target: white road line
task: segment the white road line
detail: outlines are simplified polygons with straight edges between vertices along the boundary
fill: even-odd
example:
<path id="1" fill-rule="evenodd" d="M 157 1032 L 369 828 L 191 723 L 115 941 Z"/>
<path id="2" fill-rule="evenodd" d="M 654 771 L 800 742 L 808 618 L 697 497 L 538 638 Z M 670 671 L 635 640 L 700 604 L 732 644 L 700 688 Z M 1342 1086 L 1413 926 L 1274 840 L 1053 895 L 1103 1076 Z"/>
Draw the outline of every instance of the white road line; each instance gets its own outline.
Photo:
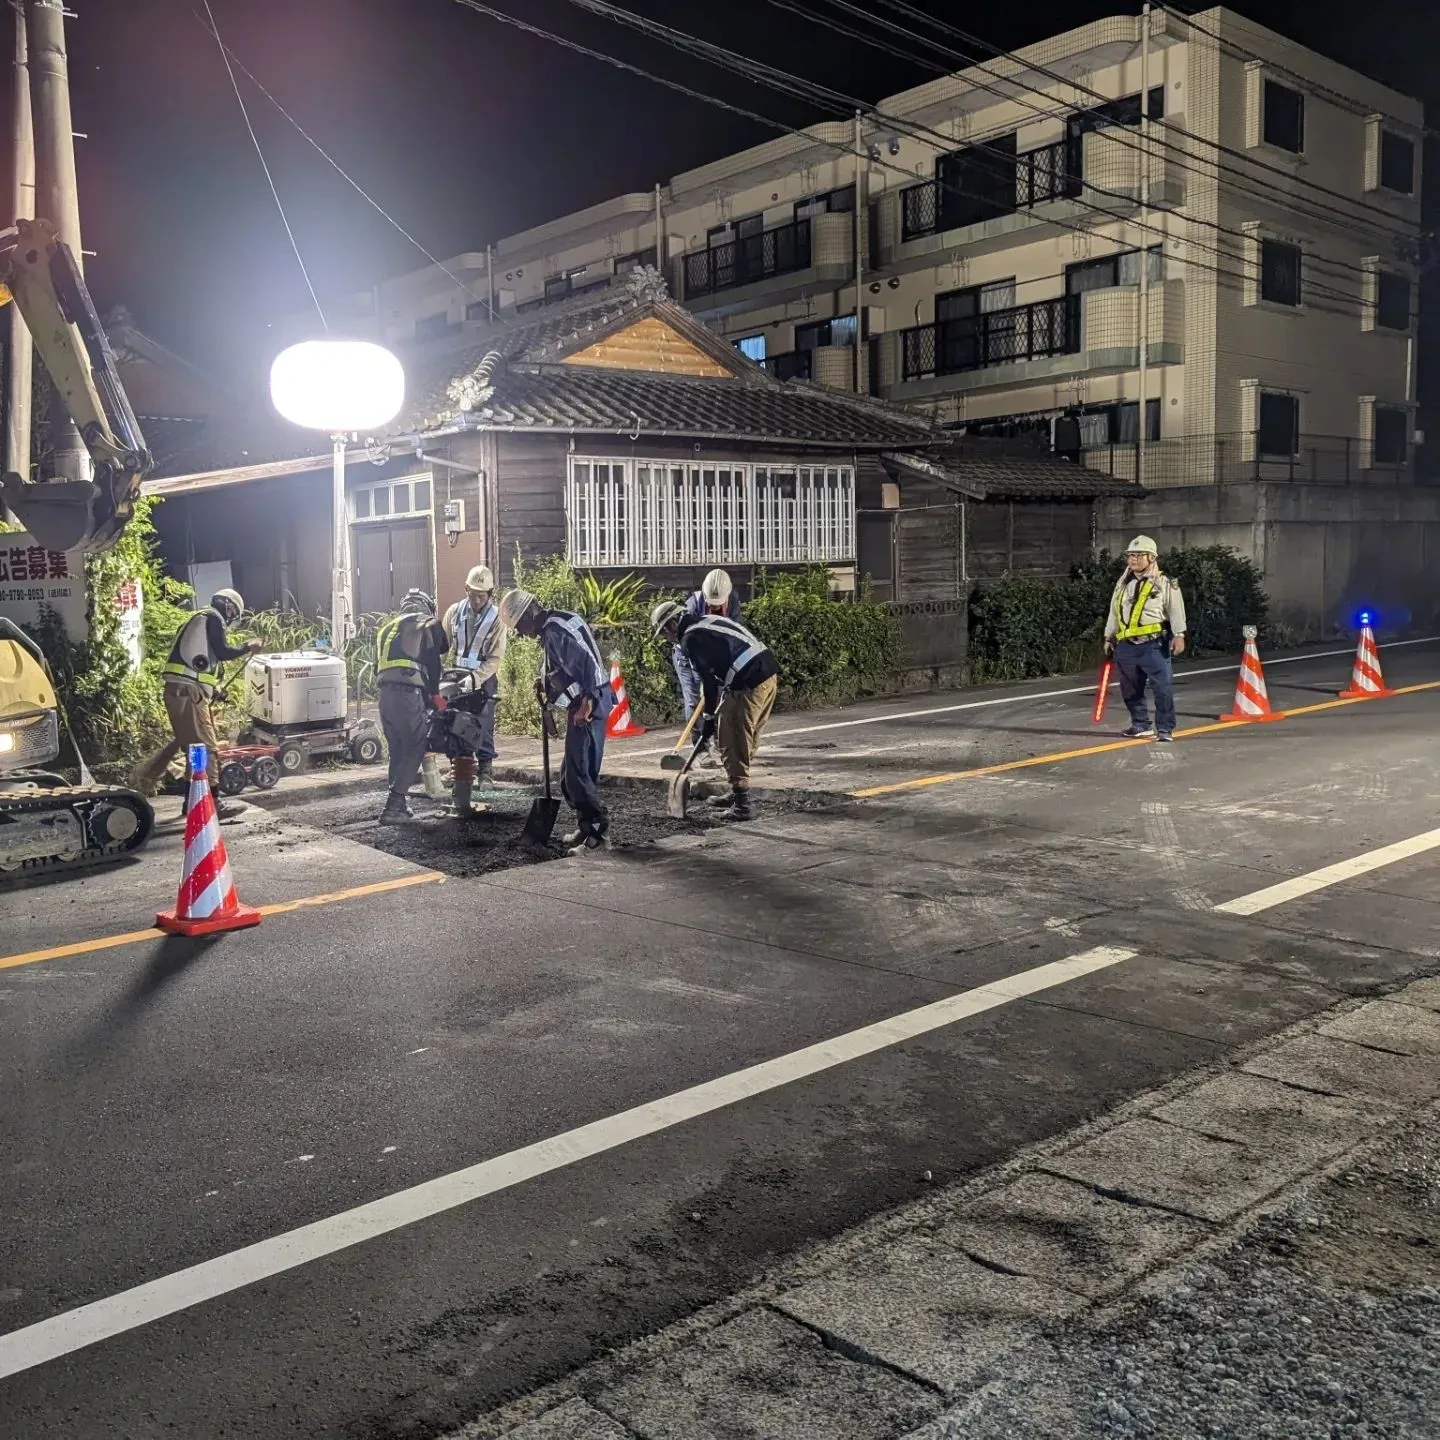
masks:
<path id="1" fill-rule="evenodd" d="M 0 1336 L 0 1379 L 28 1369 L 382 1235 L 723 1108 L 1130 959 L 1133 950 L 1102 946 L 989 983 L 704 1083 L 368 1203 Z"/>
<path id="2" fill-rule="evenodd" d="M 1216 906 L 1216 912 L 1244 916 L 1253 915 L 1388 865 L 1440 847 L 1440 829 L 1435 829 L 1287 880 Z"/>
<path id="3" fill-rule="evenodd" d="M 1096 686 L 1089 684 L 1048 691 L 990 698 L 934 707 L 766 732 L 766 744 L 791 736 L 818 733 L 859 726 L 926 718 L 959 712 L 1083 694 L 1093 694 Z M 1351 657 L 1355 653 L 1353 648 L 1267 659 L 1262 662 L 1266 668 L 1324 658 Z M 1238 672 L 1238 664 L 1179 671 L 1175 676 L 1176 684 L 1192 678 Z M 640 758 L 669 754 L 673 746 L 637 749 L 614 747 L 613 755 Z M 1385 650 L 1440 641 L 1440 635 L 1387 642 Z M 1113 688 L 1118 686 L 1118 680 L 1111 683 Z"/>

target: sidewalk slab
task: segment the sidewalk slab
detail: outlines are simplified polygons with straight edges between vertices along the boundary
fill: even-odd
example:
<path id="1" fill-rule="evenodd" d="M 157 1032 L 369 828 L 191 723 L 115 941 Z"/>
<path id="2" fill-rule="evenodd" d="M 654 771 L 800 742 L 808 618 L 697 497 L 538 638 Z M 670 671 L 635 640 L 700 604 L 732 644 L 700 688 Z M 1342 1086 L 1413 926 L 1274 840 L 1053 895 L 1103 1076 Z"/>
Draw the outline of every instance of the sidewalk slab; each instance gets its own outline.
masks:
<path id="1" fill-rule="evenodd" d="M 1122 1196 L 1216 1223 L 1228 1221 L 1281 1186 L 1303 1167 L 1289 1157 L 1258 1153 L 1243 1145 L 1144 1117 L 1124 1123 L 1069 1152 L 1046 1162 L 1043 1169 Z"/>
<path id="2" fill-rule="evenodd" d="M 1388 998 L 1393 1002 L 1408 1004 L 1440 1013 L 1440 977 L 1416 981 Z"/>
<path id="3" fill-rule="evenodd" d="M 507 1434 L 506 1440 L 633 1440 L 631 1433 L 580 1398 L 575 1398 Z"/>
<path id="4" fill-rule="evenodd" d="M 1171 1254 L 1201 1243 L 1211 1233 L 1207 1223 L 1156 1209 L 1117 1201 L 1067 1179 L 1032 1171 L 991 1193 L 958 1220 L 934 1230 L 934 1238 L 997 1265 L 1096 1299 L 1121 1291 L 1128 1282 Z"/>
<path id="5" fill-rule="evenodd" d="M 1028 1325 L 1073 1314 L 1086 1303 L 1082 1297 L 1029 1276 L 1004 1274 L 983 1266 L 938 1241 L 912 1238 L 888 1247 L 881 1255 L 777 1297 L 773 1304 L 836 1342 L 923 1381 L 950 1397 L 985 1383 Z"/>
<path id="6" fill-rule="evenodd" d="M 690 1348 L 607 1391 L 600 1398 L 605 1407 L 646 1440 L 758 1440 L 781 1436 L 786 1440 L 887 1440 L 930 1421 L 941 1409 L 941 1397 L 888 1370 L 848 1359 L 825 1346 L 814 1332 L 768 1309 L 755 1309 L 714 1330 Z"/>
<path id="7" fill-rule="evenodd" d="M 1244 1064 L 1244 1072 L 1331 1094 L 1365 1097 L 1386 1104 L 1415 1105 L 1440 1096 L 1440 1068 L 1430 1056 L 1400 1055 L 1316 1033 L 1298 1037 Z"/>
<path id="8" fill-rule="evenodd" d="M 1319 1034 L 1406 1055 L 1440 1056 L 1440 1016 L 1414 1006 L 1400 1005 L 1387 1000 L 1378 1000 L 1328 1022 L 1320 1027 Z"/>

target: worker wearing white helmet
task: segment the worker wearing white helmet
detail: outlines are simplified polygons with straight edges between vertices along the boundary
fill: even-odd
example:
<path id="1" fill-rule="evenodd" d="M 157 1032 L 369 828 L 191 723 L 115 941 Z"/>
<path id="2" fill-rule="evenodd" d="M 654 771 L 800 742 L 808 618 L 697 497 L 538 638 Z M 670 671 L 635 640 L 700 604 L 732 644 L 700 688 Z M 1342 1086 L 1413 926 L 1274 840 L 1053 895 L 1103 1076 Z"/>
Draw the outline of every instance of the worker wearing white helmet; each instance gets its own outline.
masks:
<path id="1" fill-rule="evenodd" d="M 684 613 L 693 617 L 716 615 L 739 621 L 740 607 L 730 576 L 724 569 L 715 568 L 705 576 L 700 588 L 689 596 L 683 606 Z M 681 689 L 686 717 L 692 715 L 703 698 L 703 685 L 699 674 L 679 644 L 672 645 L 672 660 Z M 699 764 L 713 768 L 715 764 L 709 743 L 703 749 Z"/>
<path id="2" fill-rule="evenodd" d="M 465 579 L 466 595 L 448 608 L 442 620 L 449 644 L 446 662 L 449 667 L 469 671 L 474 692 L 488 697 L 492 702 L 479 712 L 481 738 L 475 755 L 476 767 L 473 777 L 462 776 L 459 771 L 471 768 L 467 765 L 456 768 L 456 807 L 462 810 L 468 806 L 469 796 L 460 794 L 460 787 L 467 783 L 484 785 L 491 784 L 494 758 L 495 701 L 498 697 L 498 672 L 506 645 L 508 631 L 499 618 L 499 612 L 493 598 L 495 583 L 492 571 L 482 564 L 471 568 Z"/>
<path id="3" fill-rule="evenodd" d="M 427 753 L 430 709 L 435 707 L 447 638 L 435 614 L 435 598 L 416 587 L 405 593 L 398 613 L 380 623 L 375 636 L 377 705 L 389 755 L 389 793 L 378 823 L 403 824 L 414 819 L 406 797 L 420 775 Z M 432 793 L 441 792 L 436 774 Z"/>
<path id="4" fill-rule="evenodd" d="M 211 711 L 211 700 L 218 685 L 221 664 L 260 651 L 262 642 L 255 639 L 237 647 L 230 644 L 226 627 L 238 621 L 244 610 L 244 600 L 234 589 L 222 588 L 211 596 L 209 607 L 193 612 L 179 628 L 163 671 L 165 676 L 163 698 L 173 738 L 139 767 L 130 780 L 133 788 L 149 794 L 173 759 L 194 743 L 206 746 L 207 766 L 212 791 L 218 786 L 218 740 Z M 217 794 L 217 811 L 223 820 L 242 813 L 244 808 L 221 803 Z"/>
<path id="5" fill-rule="evenodd" d="M 1161 742 L 1171 742 L 1175 725 L 1171 657 L 1185 650 L 1186 618 L 1184 599 L 1178 584 L 1159 570 L 1156 541 L 1146 535 L 1137 535 L 1127 548 L 1126 569 L 1115 586 L 1105 625 L 1105 652 L 1114 657 L 1131 723 L 1122 734 L 1131 738 L 1155 738 Z M 1147 682 L 1155 696 L 1155 721 L 1151 722 L 1146 695 Z"/>

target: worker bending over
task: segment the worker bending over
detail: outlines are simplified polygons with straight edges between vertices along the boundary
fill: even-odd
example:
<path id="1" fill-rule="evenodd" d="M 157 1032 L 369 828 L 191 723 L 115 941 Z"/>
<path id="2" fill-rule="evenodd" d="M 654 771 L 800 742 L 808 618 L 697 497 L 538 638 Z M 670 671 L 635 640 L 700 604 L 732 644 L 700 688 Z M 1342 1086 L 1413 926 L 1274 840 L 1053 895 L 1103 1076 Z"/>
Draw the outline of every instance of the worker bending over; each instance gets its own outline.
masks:
<path id="1" fill-rule="evenodd" d="M 399 614 L 381 623 L 376 635 L 377 703 L 389 753 L 389 795 L 379 823 L 398 824 L 413 820 L 406 793 L 417 780 L 426 751 L 428 734 L 428 713 L 439 690 L 442 661 L 448 643 L 444 628 L 435 617 L 435 599 L 414 587 L 404 597 Z"/>
<path id="2" fill-rule="evenodd" d="M 448 639 L 447 663 L 452 667 L 470 672 L 475 693 L 488 697 L 490 702 L 478 714 L 482 737 L 476 751 L 478 763 L 472 782 L 484 786 L 493 782 L 495 711 L 498 694 L 498 670 L 506 647 L 507 631 L 499 621 L 498 608 L 493 601 L 494 577 L 489 567 L 478 565 L 471 568 L 465 580 L 466 596 L 448 609 L 442 622 Z M 464 808 L 459 790 L 465 782 L 457 773 L 456 808 Z M 468 806 L 469 798 L 467 793 L 463 803 Z"/>
<path id="3" fill-rule="evenodd" d="M 1155 738 L 1160 742 L 1171 742 L 1175 725 L 1171 656 L 1183 653 L 1185 647 L 1186 615 L 1180 585 L 1159 570 L 1156 543 L 1150 536 L 1138 535 L 1127 549 L 1127 569 L 1116 584 L 1105 625 L 1105 653 L 1113 656 L 1119 673 L 1121 690 L 1132 724 L 1122 733 L 1129 738 Z M 1155 723 L 1151 723 L 1145 692 L 1147 680 L 1155 696 Z"/>
<path id="4" fill-rule="evenodd" d="M 707 614 L 720 615 L 739 621 L 740 606 L 729 575 L 724 569 L 712 569 L 705 577 L 700 588 L 689 596 L 683 607 L 686 614 L 697 617 Z M 699 676 L 679 645 L 672 646 L 672 661 L 681 687 L 686 719 L 692 715 L 703 698 L 703 688 Z M 701 763 L 712 765 L 711 748 L 708 743 L 701 751 Z"/>
<path id="5" fill-rule="evenodd" d="M 704 704 L 701 738 L 717 737 L 721 760 L 730 784 L 730 794 L 711 802 L 729 818 L 742 821 L 753 818 L 749 773 L 776 698 L 779 667 L 770 649 L 740 622 L 723 616 L 690 614 L 676 601 L 657 604 L 651 615 L 652 630 L 680 648 L 701 680 Z"/>
<path id="6" fill-rule="evenodd" d="M 537 686 L 544 722 L 546 709 L 565 710 L 566 722 L 561 773 L 561 793 L 576 812 L 578 827 L 562 839 L 568 849 L 591 850 L 608 847 L 609 815 L 597 792 L 606 738 L 606 721 L 614 705 L 613 691 L 595 637 L 582 617 L 571 612 L 544 609 L 532 593 L 516 588 L 504 594 L 499 604 L 500 623 L 522 636 L 538 640 L 542 653 L 541 673 Z"/>
<path id="7" fill-rule="evenodd" d="M 211 708 L 221 663 L 261 651 L 262 642 L 257 639 L 236 647 L 229 642 L 227 627 L 236 623 L 245 609 L 242 596 L 227 587 L 212 594 L 209 607 L 193 612 L 178 630 L 164 668 L 163 699 L 173 738 L 145 761 L 132 778 L 132 788 L 149 795 L 173 759 L 195 743 L 206 746 L 208 778 L 213 793 L 218 790 L 218 741 Z M 243 813 L 240 808 L 227 805 L 215 794 L 217 814 L 222 820 Z"/>

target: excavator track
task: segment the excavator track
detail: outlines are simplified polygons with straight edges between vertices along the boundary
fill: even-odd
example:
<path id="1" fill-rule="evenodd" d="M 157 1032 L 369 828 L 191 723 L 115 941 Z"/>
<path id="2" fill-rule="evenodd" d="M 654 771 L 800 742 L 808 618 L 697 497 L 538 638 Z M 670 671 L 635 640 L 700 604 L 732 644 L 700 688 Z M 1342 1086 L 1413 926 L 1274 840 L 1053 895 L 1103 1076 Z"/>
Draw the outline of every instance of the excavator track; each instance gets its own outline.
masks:
<path id="1" fill-rule="evenodd" d="M 5 788 L 0 782 L 0 886 L 27 879 L 46 877 L 110 862 L 137 851 L 148 841 L 155 827 L 154 809 L 142 795 L 125 787 L 56 785 L 45 788 Z M 58 841 L 54 853 L 44 854 L 45 815 L 54 816 L 53 836 Z"/>

